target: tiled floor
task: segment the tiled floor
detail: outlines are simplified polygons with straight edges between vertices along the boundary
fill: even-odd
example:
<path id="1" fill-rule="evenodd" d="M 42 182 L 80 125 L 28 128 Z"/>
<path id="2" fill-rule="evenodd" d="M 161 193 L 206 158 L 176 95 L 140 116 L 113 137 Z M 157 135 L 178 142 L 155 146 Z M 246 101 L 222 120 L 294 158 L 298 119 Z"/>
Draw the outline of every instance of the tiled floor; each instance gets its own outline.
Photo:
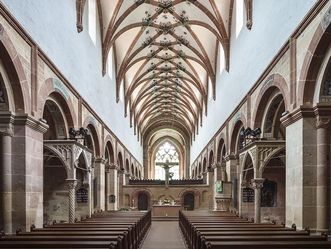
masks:
<path id="1" fill-rule="evenodd" d="M 146 238 L 142 246 L 142 249 L 185 249 L 185 246 L 179 229 L 178 222 L 179 221 L 153 221 L 149 233 Z"/>

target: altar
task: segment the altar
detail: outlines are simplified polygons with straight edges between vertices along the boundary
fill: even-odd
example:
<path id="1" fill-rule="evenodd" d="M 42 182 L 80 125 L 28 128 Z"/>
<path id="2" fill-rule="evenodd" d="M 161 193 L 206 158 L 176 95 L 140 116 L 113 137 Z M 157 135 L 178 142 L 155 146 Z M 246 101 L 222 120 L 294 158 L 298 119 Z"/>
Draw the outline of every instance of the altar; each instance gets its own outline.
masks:
<path id="1" fill-rule="evenodd" d="M 174 217 L 178 217 L 179 213 L 179 211 L 181 207 L 180 205 L 153 205 L 152 212 L 152 216 L 156 217 L 169 217 L 167 216 Z"/>

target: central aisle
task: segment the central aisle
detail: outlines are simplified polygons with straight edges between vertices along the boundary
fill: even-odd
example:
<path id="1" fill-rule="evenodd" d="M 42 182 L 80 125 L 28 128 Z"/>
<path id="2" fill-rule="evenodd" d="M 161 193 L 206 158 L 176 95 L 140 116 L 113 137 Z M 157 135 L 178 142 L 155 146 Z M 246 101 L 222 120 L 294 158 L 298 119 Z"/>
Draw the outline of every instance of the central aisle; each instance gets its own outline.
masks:
<path id="1" fill-rule="evenodd" d="M 156 248 L 165 249 L 185 249 L 185 246 L 179 228 L 178 221 L 153 221 L 149 233 L 146 238 L 143 244 L 141 249 L 158 249 Z"/>

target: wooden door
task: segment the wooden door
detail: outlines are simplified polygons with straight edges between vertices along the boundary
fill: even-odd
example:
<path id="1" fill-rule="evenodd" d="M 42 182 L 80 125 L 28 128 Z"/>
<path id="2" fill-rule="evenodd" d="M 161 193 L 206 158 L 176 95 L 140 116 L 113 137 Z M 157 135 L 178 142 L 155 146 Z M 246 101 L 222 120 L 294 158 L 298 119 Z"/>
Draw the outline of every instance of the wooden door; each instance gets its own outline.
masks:
<path id="1" fill-rule="evenodd" d="M 145 193 L 139 193 L 138 198 L 138 210 L 148 210 L 148 195 Z"/>
<path id="2" fill-rule="evenodd" d="M 194 210 L 194 194 L 190 193 L 186 193 L 188 194 L 185 194 L 184 199 L 184 210 Z"/>

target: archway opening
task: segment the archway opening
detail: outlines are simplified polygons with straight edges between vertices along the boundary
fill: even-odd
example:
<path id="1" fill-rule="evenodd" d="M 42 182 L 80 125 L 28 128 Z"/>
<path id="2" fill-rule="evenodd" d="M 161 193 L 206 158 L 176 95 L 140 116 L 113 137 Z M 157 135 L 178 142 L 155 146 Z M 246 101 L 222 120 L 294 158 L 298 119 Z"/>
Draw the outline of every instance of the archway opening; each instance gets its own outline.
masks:
<path id="1" fill-rule="evenodd" d="M 49 150 L 50 149 L 45 148 L 43 153 L 44 157 L 43 162 L 44 167 L 43 176 L 43 217 L 44 223 L 48 224 L 54 221 L 59 222 L 68 222 L 68 217 L 69 211 L 68 198 L 66 194 L 67 190 L 66 180 L 67 178 L 67 173 L 65 167 L 63 163 L 56 154 Z"/>
<path id="2" fill-rule="evenodd" d="M 49 128 L 44 135 L 44 140 L 57 140 L 66 139 L 68 134 L 67 132 L 68 128 L 67 123 L 64 117 L 64 113 L 61 107 L 56 101 L 55 99 L 50 98 L 46 101 L 43 114 L 43 120 L 44 118 L 49 126 Z"/>
<path id="3" fill-rule="evenodd" d="M 83 153 L 81 153 L 78 160 L 78 164 L 76 167 L 76 177 L 77 181 L 76 192 L 76 215 L 78 218 L 88 216 L 90 212 L 91 191 L 91 189 L 89 175 L 87 164 L 83 155 Z"/>
<path id="4" fill-rule="evenodd" d="M 69 211 L 68 198 L 66 194 L 67 190 L 66 180 L 68 176 L 67 170 L 64 162 L 60 158 L 60 156 L 46 147 L 44 147 L 43 156 L 43 215 L 45 223 L 49 223 L 54 221 L 59 222 L 63 222 L 68 221 L 69 217 L 68 218 Z M 46 100 L 43 112 L 43 119 L 45 119 L 49 127 L 43 138 L 45 140 L 62 140 L 67 138 L 68 130 L 68 126 L 64 109 L 65 109 L 63 101 L 59 101 L 61 97 L 54 93 Z"/>
<path id="5" fill-rule="evenodd" d="M 252 187 L 251 182 L 253 178 L 254 180 L 254 168 L 253 161 L 249 153 L 247 153 L 246 156 L 242 172 L 242 180 L 240 188 L 241 187 L 242 188 L 240 197 L 242 202 L 242 215 L 246 216 L 247 217 L 254 217 L 255 209 L 254 203 L 255 199 L 255 193 L 253 188 Z"/>
<path id="6" fill-rule="evenodd" d="M 265 166 L 263 171 L 262 178 L 264 178 L 263 187 L 261 191 L 261 217 L 262 221 L 275 221 L 278 223 L 285 223 L 285 209 L 286 193 L 285 182 L 286 178 L 285 159 L 285 148 L 271 157 Z"/>

